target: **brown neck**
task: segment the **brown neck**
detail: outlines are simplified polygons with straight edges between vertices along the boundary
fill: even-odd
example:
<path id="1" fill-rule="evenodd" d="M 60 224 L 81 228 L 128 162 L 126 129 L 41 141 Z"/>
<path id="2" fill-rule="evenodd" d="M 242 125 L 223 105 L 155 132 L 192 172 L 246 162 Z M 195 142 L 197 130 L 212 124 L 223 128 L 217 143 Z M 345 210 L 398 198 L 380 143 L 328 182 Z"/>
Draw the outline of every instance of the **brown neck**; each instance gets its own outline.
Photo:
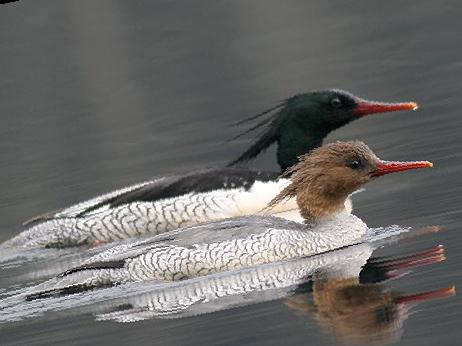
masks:
<path id="1" fill-rule="evenodd" d="M 341 211 L 345 208 L 344 204 L 347 196 L 343 195 L 330 195 L 327 197 L 321 197 L 326 195 L 320 191 L 315 190 L 319 187 L 313 184 L 307 189 L 300 189 L 297 194 L 296 198 L 300 211 L 301 216 L 308 221 L 316 221 L 327 217 L 333 214 Z"/>
<path id="2" fill-rule="evenodd" d="M 344 205 L 349 194 L 365 183 L 370 179 L 368 175 L 364 174 L 360 174 L 345 165 L 345 159 L 343 154 L 329 147 L 331 152 L 329 156 L 324 152 L 328 149 L 317 149 L 310 153 L 300 158 L 300 162 L 288 170 L 285 174 L 292 174 L 290 177 L 291 183 L 287 186 L 270 202 L 268 206 L 272 207 L 285 199 L 295 197 L 302 217 L 309 221 L 316 221 L 328 217 L 345 209 Z"/>

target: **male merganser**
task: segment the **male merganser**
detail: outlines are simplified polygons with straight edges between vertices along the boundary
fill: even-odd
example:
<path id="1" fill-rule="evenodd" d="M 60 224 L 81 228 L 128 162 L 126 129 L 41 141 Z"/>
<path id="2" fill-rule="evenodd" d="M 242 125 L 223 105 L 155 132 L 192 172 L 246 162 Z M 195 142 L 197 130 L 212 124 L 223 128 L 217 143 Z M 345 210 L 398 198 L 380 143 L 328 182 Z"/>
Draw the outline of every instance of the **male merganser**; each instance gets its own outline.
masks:
<path id="1" fill-rule="evenodd" d="M 278 179 L 279 174 L 275 172 L 266 172 L 241 168 L 228 167 L 217 169 L 211 169 L 164 177 L 130 186 L 63 209 L 36 217 L 25 223 L 29 228 L 10 240 L 0 245 L 0 247 L 64 247 L 107 242 L 148 234 L 157 234 L 183 227 L 233 217 L 259 213 L 276 194 L 289 183 L 287 179 Z M 332 131 L 356 119 L 369 114 L 416 109 L 418 105 L 414 102 L 402 103 L 386 103 L 367 101 L 341 90 L 328 90 L 302 94 L 289 98 L 277 106 L 250 119 L 267 114 L 275 110 L 280 110 L 250 130 L 269 124 L 264 132 L 254 144 L 230 165 L 249 160 L 258 155 L 273 143 L 277 142 L 277 160 L 282 171 L 296 163 L 298 157 L 321 145 L 325 136 Z M 272 214 L 300 221 L 298 213 L 283 214 L 297 209 L 294 202 L 272 208 Z"/>
<path id="2" fill-rule="evenodd" d="M 272 216 L 254 216 L 237 218 L 184 228 L 169 233 L 130 243 L 115 246 L 91 258 L 82 265 L 63 273 L 60 280 L 68 284 L 71 290 L 101 286 L 153 279 L 162 281 L 179 280 L 267 263 L 318 254 L 361 242 L 368 228 L 362 220 L 345 210 L 345 201 L 349 194 L 367 182 L 382 175 L 411 169 L 433 167 L 429 161 L 405 162 L 395 162 L 381 161 L 363 142 L 353 141 L 351 142 L 335 142 L 314 150 L 309 154 L 302 156 L 300 162 L 291 169 L 290 185 L 286 187 L 270 202 L 269 207 L 290 197 L 295 197 L 302 215 L 306 219 L 304 224 L 286 220 Z"/>

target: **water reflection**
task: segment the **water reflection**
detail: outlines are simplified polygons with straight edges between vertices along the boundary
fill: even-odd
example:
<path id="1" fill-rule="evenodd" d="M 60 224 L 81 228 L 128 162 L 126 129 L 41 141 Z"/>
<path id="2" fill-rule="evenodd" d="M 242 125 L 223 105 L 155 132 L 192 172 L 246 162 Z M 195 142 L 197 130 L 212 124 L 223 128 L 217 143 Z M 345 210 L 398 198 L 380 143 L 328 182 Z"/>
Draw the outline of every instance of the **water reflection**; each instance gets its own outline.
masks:
<path id="1" fill-rule="evenodd" d="M 431 249 L 396 258 L 384 259 L 370 258 L 358 277 L 341 277 L 328 271 L 323 271 L 315 274 L 310 294 L 299 293 L 285 299 L 285 304 L 296 312 L 305 315 L 313 315 L 319 324 L 324 329 L 335 336 L 344 343 L 363 344 L 378 343 L 396 341 L 402 333 L 403 322 L 409 317 L 408 311 L 412 304 L 434 298 L 448 297 L 454 295 L 455 290 L 453 286 L 432 291 L 409 295 L 400 295 L 396 292 L 390 291 L 378 283 L 403 276 L 409 270 L 417 266 L 437 263 L 444 260 L 444 249 L 441 245 Z"/>
<path id="2" fill-rule="evenodd" d="M 404 295 L 386 289 L 385 282 L 392 279 L 399 279 L 418 266 L 442 263 L 445 259 L 444 248 L 440 246 L 416 252 L 390 257 L 372 257 L 373 251 L 386 242 L 391 243 L 395 238 L 386 240 L 375 237 L 376 241 L 356 245 L 312 257 L 279 263 L 275 263 L 232 272 L 218 274 L 165 284 L 146 282 L 136 283 L 67 296 L 25 301 L 25 292 L 0 300 L 0 323 L 16 321 L 56 311 L 64 311 L 68 314 L 82 314 L 93 313 L 97 321 L 133 322 L 151 319 L 176 319 L 208 314 L 237 307 L 247 306 L 263 302 L 280 300 L 295 313 L 313 318 L 323 330 L 334 335 L 341 341 L 347 343 L 387 342 L 398 339 L 401 334 L 403 323 L 409 316 L 409 307 L 414 303 L 428 299 L 452 296 L 455 292 L 453 286 L 423 293 Z"/>

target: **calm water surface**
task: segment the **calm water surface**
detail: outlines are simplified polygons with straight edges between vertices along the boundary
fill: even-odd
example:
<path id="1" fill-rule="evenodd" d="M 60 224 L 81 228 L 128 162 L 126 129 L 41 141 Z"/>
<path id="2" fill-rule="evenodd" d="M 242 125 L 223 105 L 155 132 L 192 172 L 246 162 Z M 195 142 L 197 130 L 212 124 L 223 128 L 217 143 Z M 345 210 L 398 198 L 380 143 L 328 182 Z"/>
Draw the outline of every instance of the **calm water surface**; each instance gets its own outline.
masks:
<path id="1" fill-rule="evenodd" d="M 373 257 L 409 254 L 443 244 L 447 257 L 444 262 L 417 268 L 404 277 L 384 283 L 384 290 L 412 293 L 455 285 L 461 287 L 462 239 L 459 234 L 462 215 L 461 92 L 462 88 L 461 7 L 457 1 L 355 1 L 308 2 L 304 1 L 91 1 L 62 1 L 20 2 L 0 6 L 0 115 L 3 123 L 0 129 L 0 243 L 20 231 L 22 220 L 153 176 L 205 166 L 219 166 L 237 156 L 251 141 L 250 136 L 228 144 L 224 141 L 238 132 L 229 123 L 256 113 L 295 93 L 331 87 L 347 89 L 363 97 L 388 101 L 418 101 L 419 111 L 367 117 L 331 134 L 327 140 L 361 138 L 383 158 L 398 160 L 426 159 L 435 163 L 434 169 L 389 176 L 367 186 L 367 190 L 355 197 L 356 213 L 372 227 L 400 224 L 419 229 L 429 225 L 439 226 L 439 232 L 413 237 L 376 250 Z M 345 342 L 336 331 L 317 318 L 316 311 L 298 311 L 281 293 L 280 297 L 210 313 L 177 319 L 151 319 L 125 324 L 109 320 L 95 322 L 95 315 L 106 308 L 95 303 L 92 309 L 57 309 L 20 321 L 0 324 L 1 345 L 109 345 L 122 344 L 157 345 L 334 344 Z M 399 341 L 403 345 L 452 345 L 461 341 L 462 301 L 457 297 L 422 302 L 409 313 L 400 332 L 388 341 Z M 0 272 L 0 289 L 19 289 L 26 284 L 31 265 L 3 268 Z M 274 148 L 251 164 L 257 167 L 275 169 Z M 316 299 L 316 294 L 307 292 L 307 299 Z"/>

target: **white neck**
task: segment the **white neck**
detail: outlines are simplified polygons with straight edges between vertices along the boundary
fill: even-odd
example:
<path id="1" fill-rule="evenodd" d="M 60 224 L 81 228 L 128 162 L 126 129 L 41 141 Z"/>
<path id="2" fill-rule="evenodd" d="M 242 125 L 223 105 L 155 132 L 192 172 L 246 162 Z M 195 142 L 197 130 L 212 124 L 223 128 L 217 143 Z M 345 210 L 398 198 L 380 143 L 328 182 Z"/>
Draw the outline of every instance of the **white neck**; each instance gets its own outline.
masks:
<path id="1" fill-rule="evenodd" d="M 306 255 L 310 255 L 313 250 L 318 253 L 325 252 L 361 242 L 366 234 L 368 228 L 366 224 L 360 219 L 354 215 L 350 214 L 346 209 L 342 211 L 318 221 L 309 223 L 307 225 L 307 231 L 303 232 L 306 234 L 303 238 L 303 247 L 306 247 L 307 251 Z"/>

